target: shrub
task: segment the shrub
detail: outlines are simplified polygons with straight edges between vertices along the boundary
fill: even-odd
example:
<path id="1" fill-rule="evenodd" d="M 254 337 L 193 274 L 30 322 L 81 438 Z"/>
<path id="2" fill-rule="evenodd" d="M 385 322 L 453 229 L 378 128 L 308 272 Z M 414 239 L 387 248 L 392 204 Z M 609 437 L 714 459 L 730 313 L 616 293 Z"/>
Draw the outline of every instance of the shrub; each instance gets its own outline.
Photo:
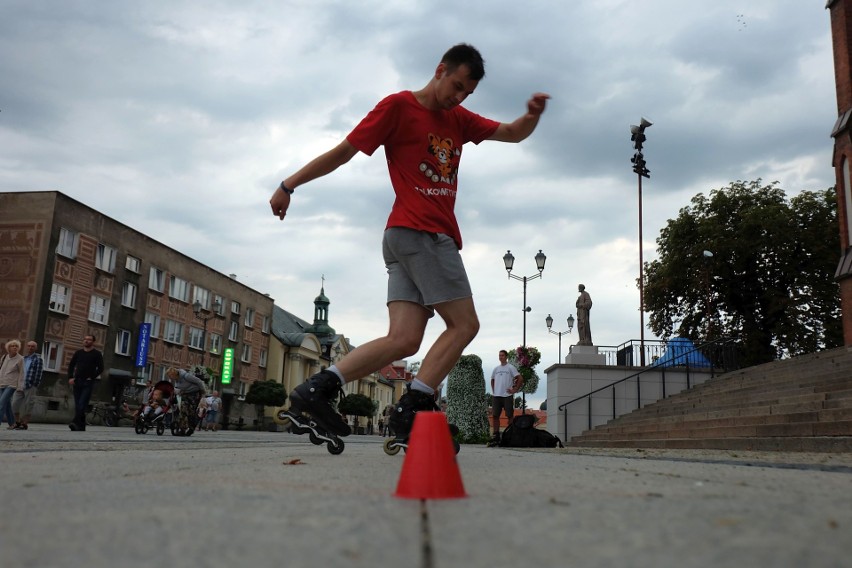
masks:
<path id="1" fill-rule="evenodd" d="M 485 443 L 489 438 L 489 434 L 487 414 L 487 403 L 485 387 L 485 379 L 482 368 L 482 359 L 476 355 L 463 355 L 449 374 L 447 385 L 447 418 L 449 423 L 454 424 L 459 428 L 459 441 L 463 443 Z"/>

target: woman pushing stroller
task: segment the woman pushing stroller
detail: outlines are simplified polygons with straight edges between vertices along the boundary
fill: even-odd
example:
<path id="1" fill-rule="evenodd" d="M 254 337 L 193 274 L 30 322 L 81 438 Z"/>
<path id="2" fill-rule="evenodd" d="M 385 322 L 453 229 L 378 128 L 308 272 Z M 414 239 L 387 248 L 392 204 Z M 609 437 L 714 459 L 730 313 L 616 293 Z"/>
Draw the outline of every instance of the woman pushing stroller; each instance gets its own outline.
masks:
<path id="1" fill-rule="evenodd" d="M 173 383 L 180 396 L 179 414 L 172 422 L 172 434 L 190 436 L 194 431 L 198 422 L 197 408 L 200 400 L 205 394 L 205 383 L 192 373 L 172 367 L 167 370 L 166 375 Z"/>

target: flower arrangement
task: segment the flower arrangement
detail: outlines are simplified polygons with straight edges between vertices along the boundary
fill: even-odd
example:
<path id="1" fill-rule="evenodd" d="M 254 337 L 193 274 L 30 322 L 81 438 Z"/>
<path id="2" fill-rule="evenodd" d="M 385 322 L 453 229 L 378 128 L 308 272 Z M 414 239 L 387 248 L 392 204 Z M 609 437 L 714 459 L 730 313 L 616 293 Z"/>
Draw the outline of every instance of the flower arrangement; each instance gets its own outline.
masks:
<path id="1" fill-rule="evenodd" d="M 527 367 L 531 369 L 535 367 L 540 362 L 541 354 L 537 348 L 529 346 L 520 346 L 515 349 L 516 355 L 516 359 L 520 367 Z"/>
<path id="2" fill-rule="evenodd" d="M 541 353 L 537 348 L 529 346 L 520 346 L 513 350 L 508 350 L 508 360 L 517 367 L 518 372 L 522 376 L 524 383 L 520 390 L 527 394 L 533 394 L 537 391 L 539 380 L 539 376 L 535 373 L 534 368 L 541 360 Z"/>

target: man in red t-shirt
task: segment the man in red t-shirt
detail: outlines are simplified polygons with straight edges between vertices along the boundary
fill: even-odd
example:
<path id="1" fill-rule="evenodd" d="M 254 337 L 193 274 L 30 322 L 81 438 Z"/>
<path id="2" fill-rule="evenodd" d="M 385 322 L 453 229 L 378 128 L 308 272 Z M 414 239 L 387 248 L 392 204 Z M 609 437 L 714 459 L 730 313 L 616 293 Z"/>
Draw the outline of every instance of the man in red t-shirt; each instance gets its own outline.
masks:
<path id="1" fill-rule="evenodd" d="M 419 351 L 428 320 L 437 312 L 447 326 L 428 352 L 407 393 L 402 396 L 389 421 L 398 438 L 407 439 L 417 410 L 436 410 L 433 393 L 480 329 L 469 283 L 461 258 L 462 239 L 454 211 L 460 158 L 464 143 L 488 140 L 517 143 L 527 138 L 536 128 L 549 95 L 535 92 L 527 103 L 527 111 L 511 123 L 501 123 L 478 115 L 460 106 L 484 76 L 484 62 L 478 51 L 468 44 L 458 44 L 446 52 L 427 85 L 418 91 L 403 91 L 384 98 L 339 145 L 314 159 L 279 184 L 269 201 L 274 215 L 284 220 L 295 188 L 335 170 L 360 152 L 370 155 L 380 146 L 384 146 L 395 201 L 387 221 L 383 241 L 383 253 L 389 276 L 387 303 L 390 323 L 388 334 L 358 347 L 335 365 L 311 377 L 290 394 L 291 412 L 298 415 L 305 409 L 324 427 L 337 436 L 348 436 L 350 429 L 332 407 L 345 382 L 362 377 Z"/>

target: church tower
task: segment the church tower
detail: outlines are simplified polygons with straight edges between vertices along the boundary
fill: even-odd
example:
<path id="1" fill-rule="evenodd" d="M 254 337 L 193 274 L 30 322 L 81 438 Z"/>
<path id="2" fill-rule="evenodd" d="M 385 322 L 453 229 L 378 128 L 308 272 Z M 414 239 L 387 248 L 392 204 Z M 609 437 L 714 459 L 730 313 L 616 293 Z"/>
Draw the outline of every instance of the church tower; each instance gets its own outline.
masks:
<path id="1" fill-rule="evenodd" d="M 314 321 L 312 325 L 308 327 L 305 331 L 316 335 L 322 341 L 323 338 L 335 336 L 336 334 L 335 330 L 328 325 L 329 315 L 329 307 L 330 301 L 324 292 L 324 276 L 321 288 L 320 293 L 314 300 L 315 309 L 314 314 Z"/>

